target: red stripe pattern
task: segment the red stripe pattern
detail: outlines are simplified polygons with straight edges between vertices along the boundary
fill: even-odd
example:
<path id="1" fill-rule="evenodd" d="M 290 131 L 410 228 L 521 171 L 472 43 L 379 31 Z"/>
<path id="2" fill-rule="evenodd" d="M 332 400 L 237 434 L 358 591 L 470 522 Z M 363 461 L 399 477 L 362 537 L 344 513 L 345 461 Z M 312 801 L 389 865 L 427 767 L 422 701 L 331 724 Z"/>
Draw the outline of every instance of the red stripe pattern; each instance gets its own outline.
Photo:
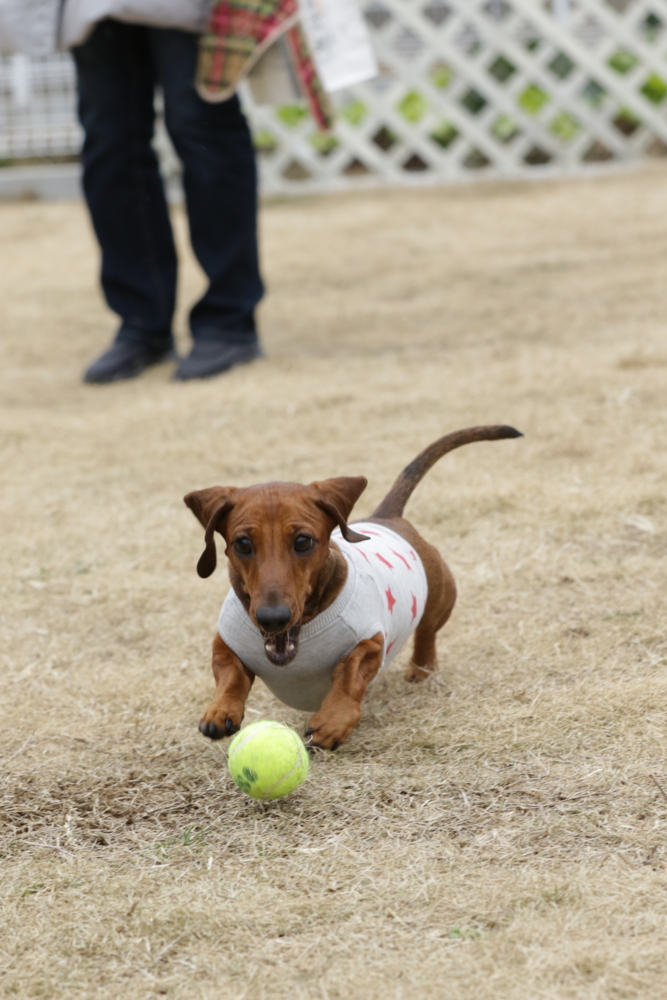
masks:
<path id="1" fill-rule="evenodd" d="M 406 540 L 389 529 L 379 528 L 374 522 L 368 527 L 363 523 L 356 523 L 353 528 L 369 538 L 361 543 L 346 543 L 336 531 L 333 538 L 343 550 L 347 559 L 355 563 L 358 571 L 366 580 L 372 581 L 362 592 L 371 618 L 379 613 L 382 617 L 382 631 L 385 637 L 385 659 L 389 660 L 396 656 L 418 624 L 424 610 L 427 594 L 426 578 L 420 559 Z M 376 603 L 379 598 L 382 604 Z M 368 627 L 373 625 L 369 620 Z"/>

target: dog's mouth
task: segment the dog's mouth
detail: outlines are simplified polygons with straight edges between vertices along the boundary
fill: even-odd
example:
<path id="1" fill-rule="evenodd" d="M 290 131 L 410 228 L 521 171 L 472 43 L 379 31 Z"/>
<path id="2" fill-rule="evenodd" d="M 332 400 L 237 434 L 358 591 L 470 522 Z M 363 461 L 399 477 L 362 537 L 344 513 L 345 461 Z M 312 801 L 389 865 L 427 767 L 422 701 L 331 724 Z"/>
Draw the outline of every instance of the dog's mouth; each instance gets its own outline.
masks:
<path id="1" fill-rule="evenodd" d="M 298 650 L 300 627 L 302 627 L 298 624 L 283 632 L 264 636 L 264 645 L 265 653 L 269 661 L 274 664 L 280 666 L 286 665 L 294 659 Z"/>

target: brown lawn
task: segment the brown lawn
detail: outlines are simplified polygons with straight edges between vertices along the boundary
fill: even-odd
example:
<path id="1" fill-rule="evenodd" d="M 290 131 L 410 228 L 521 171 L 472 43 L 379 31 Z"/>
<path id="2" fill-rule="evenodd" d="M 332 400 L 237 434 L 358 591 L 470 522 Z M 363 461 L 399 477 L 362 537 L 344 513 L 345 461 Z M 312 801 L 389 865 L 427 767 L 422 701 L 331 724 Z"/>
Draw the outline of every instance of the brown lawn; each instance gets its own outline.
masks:
<path id="1" fill-rule="evenodd" d="M 267 360 L 202 384 L 172 385 L 165 366 L 132 383 L 100 388 L 80 385 L 80 372 L 114 330 L 96 287 L 97 254 L 82 205 L 73 204 L 0 205 L 0 384 L 3 556 L 0 566 L 3 764 L 0 797 L 0 993 L 7 997 L 106 1000 L 151 996 L 233 1000 L 541 1000 L 664 999 L 667 979 L 667 681 L 665 613 L 667 526 L 667 170 L 660 164 L 636 173 L 585 181 L 370 193 L 268 204 L 263 210 L 263 258 L 269 293 L 261 315 Z M 487 421 L 513 423 L 526 439 L 470 446 L 443 459 L 414 494 L 407 516 L 446 555 L 460 586 L 459 604 L 440 641 L 441 673 L 417 689 L 402 681 L 407 651 L 373 685 L 359 729 L 339 752 L 314 758 L 308 782 L 293 796 L 268 806 L 243 797 L 226 773 L 225 748 L 197 734 L 198 714 L 212 691 L 208 653 L 227 579 L 223 571 L 204 583 L 194 573 L 203 533 L 180 499 L 195 487 L 364 473 L 371 483 L 357 510 L 368 514 L 406 463 L 430 441 L 450 430 Z M 203 284 L 187 247 L 182 212 L 175 212 L 183 258 L 180 320 Z M 246 719 L 270 717 L 302 727 L 305 718 L 276 702 L 258 682 Z"/>

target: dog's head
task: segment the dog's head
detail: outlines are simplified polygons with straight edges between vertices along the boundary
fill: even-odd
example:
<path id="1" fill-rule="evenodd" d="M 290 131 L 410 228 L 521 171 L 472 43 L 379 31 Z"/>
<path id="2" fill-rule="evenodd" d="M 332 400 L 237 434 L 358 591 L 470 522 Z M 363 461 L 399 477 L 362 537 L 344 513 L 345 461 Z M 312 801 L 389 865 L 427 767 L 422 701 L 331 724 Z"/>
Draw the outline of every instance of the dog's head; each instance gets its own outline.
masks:
<path id="1" fill-rule="evenodd" d="M 213 487 L 188 493 L 183 500 L 205 528 L 205 548 L 196 567 L 199 575 L 204 578 L 213 574 L 217 561 L 215 532 L 225 538 L 225 552 L 238 581 L 250 618 L 264 635 L 266 658 L 278 665 L 285 665 L 295 658 L 305 605 L 314 590 L 330 553 L 330 534 L 337 525 L 346 541 L 357 542 L 367 538 L 350 529 L 347 521 L 354 505 L 368 483 L 364 477 L 339 477 L 309 484 L 271 483 L 244 488 Z"/>

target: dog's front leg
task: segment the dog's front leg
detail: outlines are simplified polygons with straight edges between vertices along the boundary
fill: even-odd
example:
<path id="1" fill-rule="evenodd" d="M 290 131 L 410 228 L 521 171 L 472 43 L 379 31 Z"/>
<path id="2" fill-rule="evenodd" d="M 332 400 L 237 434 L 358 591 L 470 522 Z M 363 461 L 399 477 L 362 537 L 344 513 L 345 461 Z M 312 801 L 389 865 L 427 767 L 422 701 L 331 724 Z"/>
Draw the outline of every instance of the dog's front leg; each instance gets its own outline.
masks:
<path id="1" fill-rule="evenodd" d="M 352 651 L 338 663 L 333 672 L 331 689 L 325 698 L 320 709 L 310 720 L 305 735 L 313 738 L 308 742 L 311 746 L 334 750 L 346 740 L 355 728 L 361 717 L 361 705 L 367 686 L 376 675 L 382 663 L 384 637 L 379 633 L 371 638 L 360 642 Z"/>
<path id="2" fill-rule="evenodd" d="M 217 633 L 213 642 L 212 670 L 216 681 L 216 691 L 213 699 L 207 707 L 199 724 L 199 729 L 202 734 L 214 740 L 233 735 L 239 730 L 244 715 L 245 703 L 253 683 L 255 675 L 245 666 L 239 658 L 227 645 Z"/>

